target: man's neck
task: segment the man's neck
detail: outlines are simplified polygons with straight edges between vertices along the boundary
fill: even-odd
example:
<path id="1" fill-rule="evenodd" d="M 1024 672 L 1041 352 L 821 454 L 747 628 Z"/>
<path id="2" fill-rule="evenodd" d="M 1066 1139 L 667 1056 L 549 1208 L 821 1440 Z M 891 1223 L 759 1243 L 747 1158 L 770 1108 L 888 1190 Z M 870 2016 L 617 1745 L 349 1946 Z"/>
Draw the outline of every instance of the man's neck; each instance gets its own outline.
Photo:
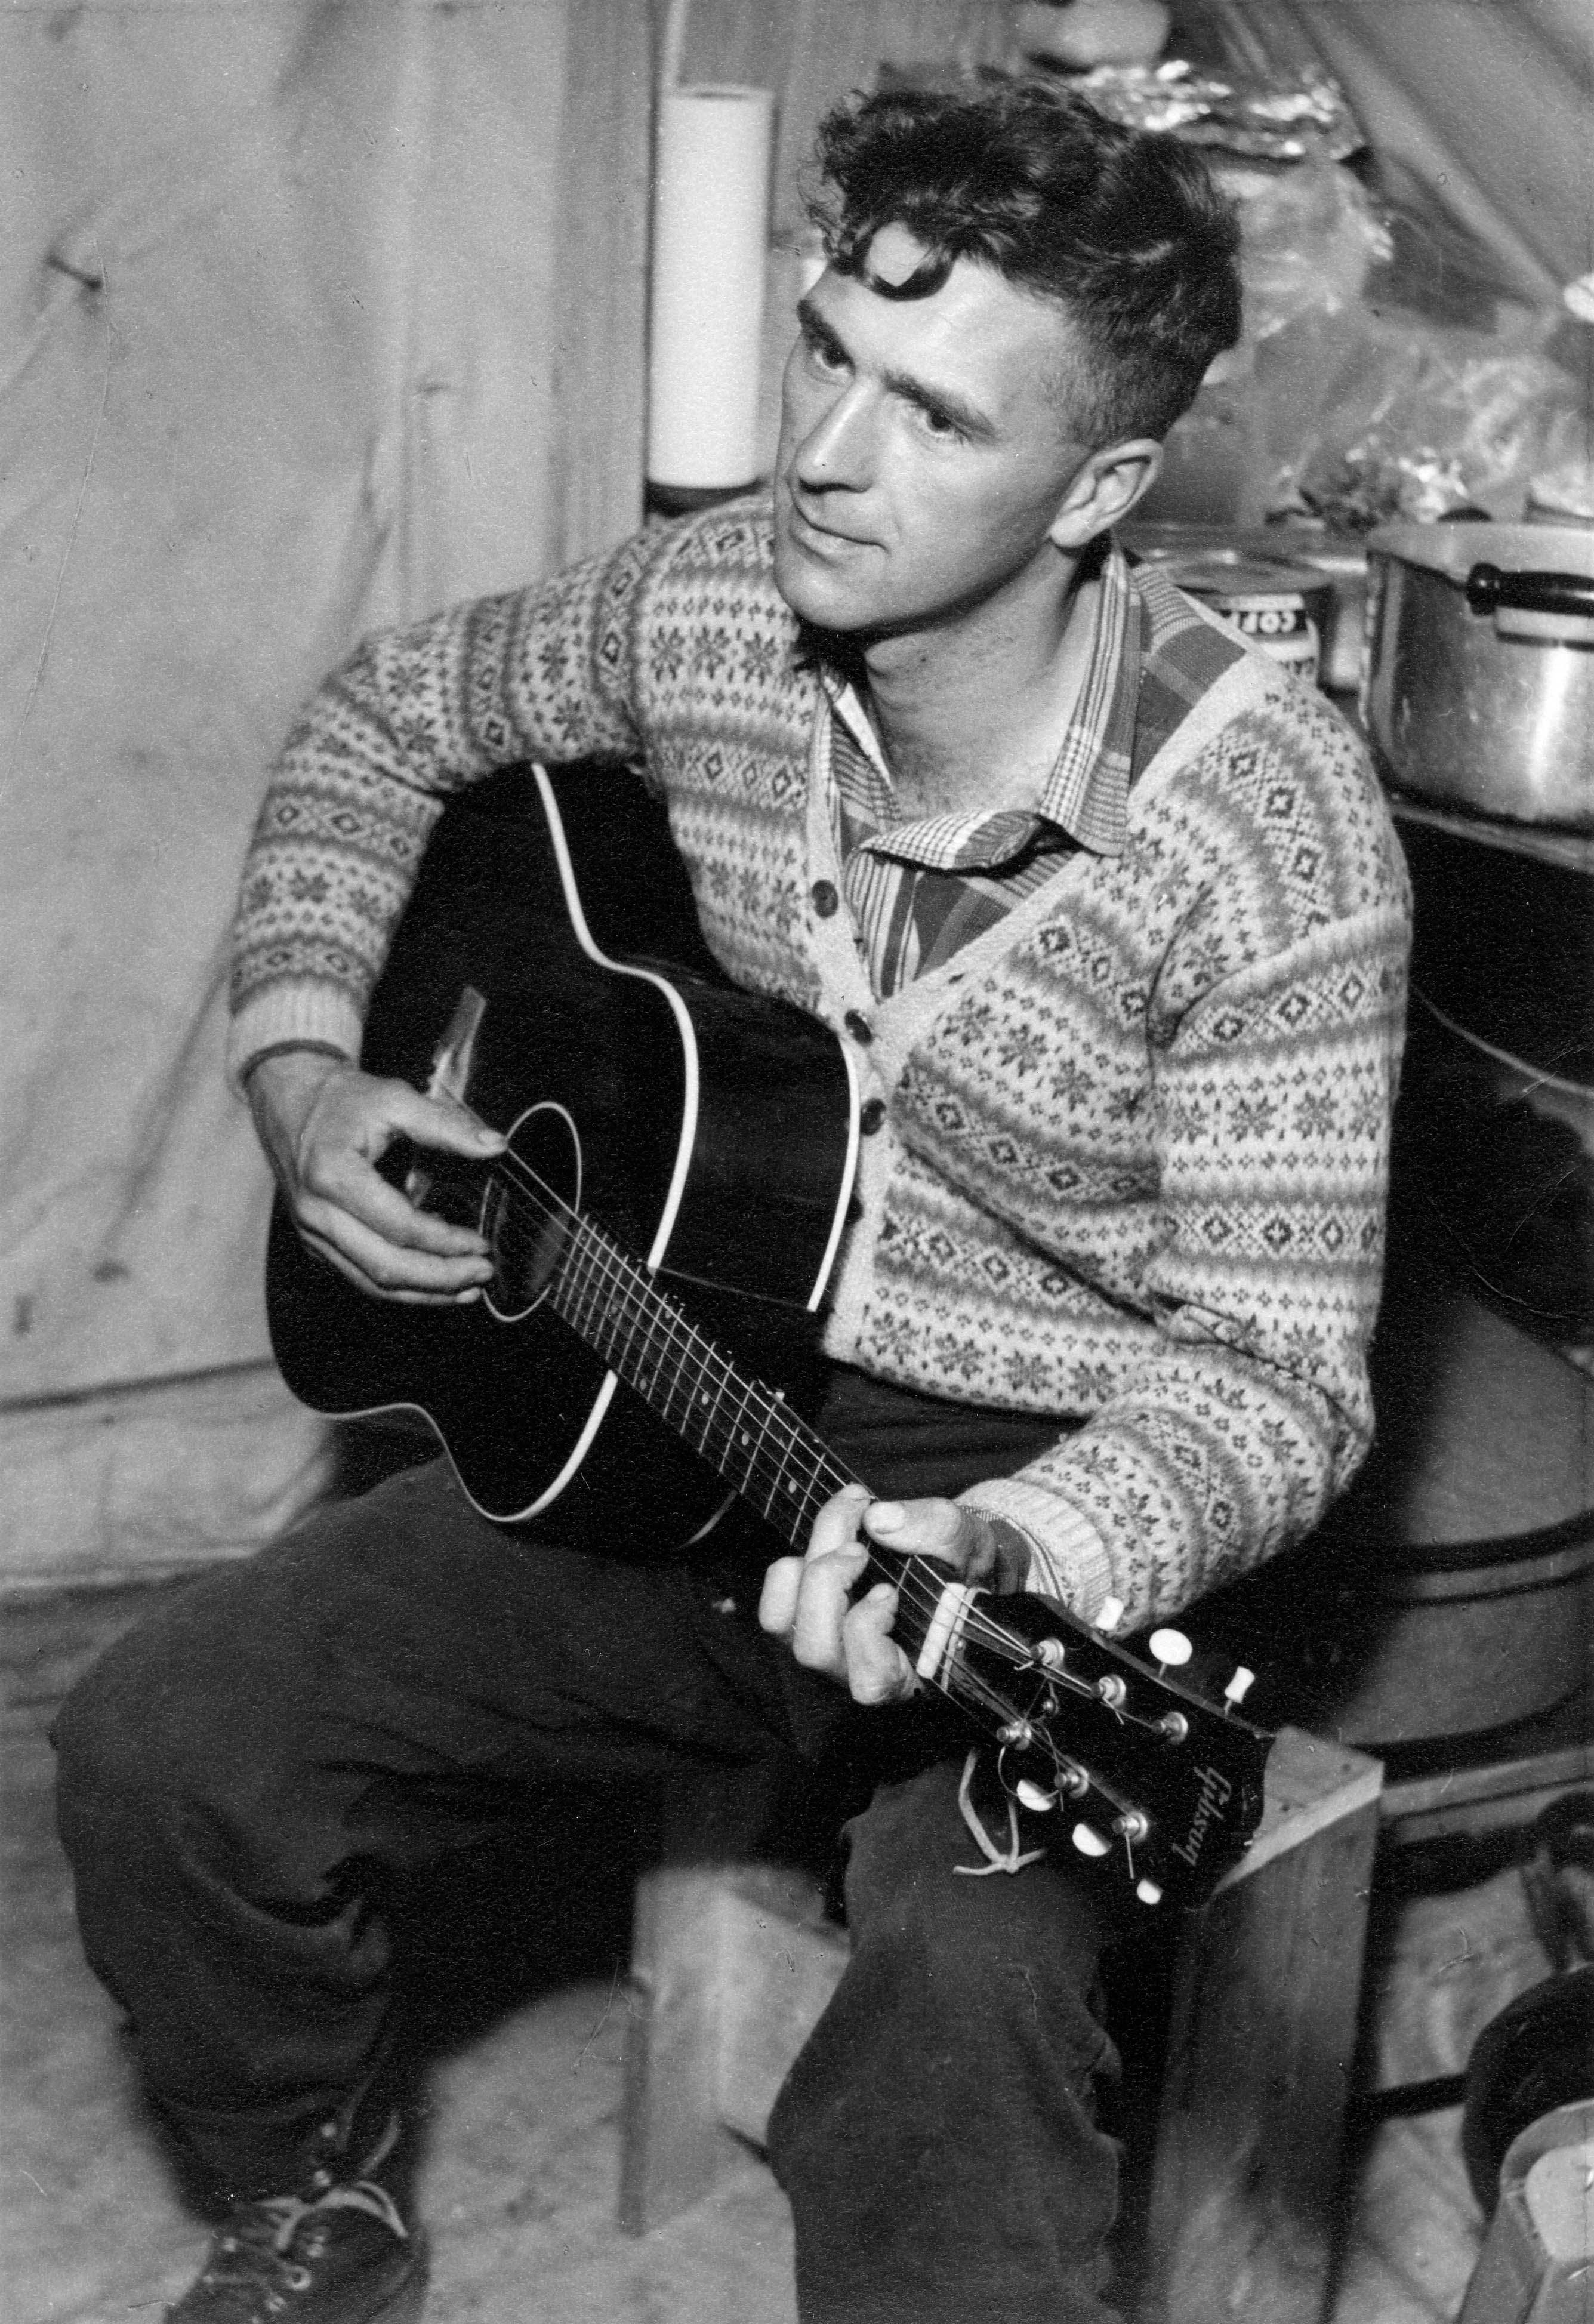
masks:
<path id="1" fill-rule="evenodd" d="M 1092 566 L 1088 580 L 1071 574 L 1068 586 L 1050 601 L 1006 609 L 1008 619 L 872 643 L 863 652 L 859 687 L 892 777 L 903 821 L 1004 807 L 1038 805 L 1087 667 L 1100 589 Z"/>

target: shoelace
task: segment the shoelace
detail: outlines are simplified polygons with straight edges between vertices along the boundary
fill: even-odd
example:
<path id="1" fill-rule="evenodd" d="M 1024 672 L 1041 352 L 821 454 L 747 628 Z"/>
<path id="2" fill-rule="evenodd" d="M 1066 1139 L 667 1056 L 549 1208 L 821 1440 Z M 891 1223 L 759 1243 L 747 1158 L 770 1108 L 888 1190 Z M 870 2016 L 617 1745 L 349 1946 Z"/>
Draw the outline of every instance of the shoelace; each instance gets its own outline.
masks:
<path id="1" fill-rule="evenodd" d="M 208 2283 L 279 2284 L 298 2293 L 309 2288 L 313 2274 L 294 2255 L 302 2229 L 317 2215 L 340 2209 L 358 2210 L 376 2218 L 402 2241 L 409 2241 L 409 2227 L 388 2190 L 373 2181 L 365 2179 L 336 2185 L 310 2200 L 290 2196 L 264 2199 L 247 2208 L 259 2220 L 239 2225 L 216 2238 L 213 2262 L 206 2268 L 203 2280 Z M 223 2258 L 236 2264 L 217 2264 Z"/>

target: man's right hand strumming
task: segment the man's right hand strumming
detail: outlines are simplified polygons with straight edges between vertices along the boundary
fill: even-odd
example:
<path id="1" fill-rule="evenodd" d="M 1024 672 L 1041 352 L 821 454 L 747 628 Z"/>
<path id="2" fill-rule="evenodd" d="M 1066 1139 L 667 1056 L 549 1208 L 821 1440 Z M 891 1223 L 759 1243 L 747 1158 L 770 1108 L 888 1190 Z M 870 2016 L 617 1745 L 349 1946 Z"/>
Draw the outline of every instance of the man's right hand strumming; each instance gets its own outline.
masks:
<path id="1" fill-rule="evenodd" d="M 482 1235 L 419 1209 L 378 1174 L 375 1165 L 396 1139 L 479 1160 L 502 1150 L 504 1140 L 456 1107 L 428 1098 L 401 1081 L 370 1076 L 347 1060 L 309 1049 L 277 1052 L 261 1058 L 248 1072 L 246 1088 L 257 1131 L 297 1227 L 308 1245 L 367 1293 L 409 1304 L 448 1305 L 476 1298 L 493 1269 Z"/>

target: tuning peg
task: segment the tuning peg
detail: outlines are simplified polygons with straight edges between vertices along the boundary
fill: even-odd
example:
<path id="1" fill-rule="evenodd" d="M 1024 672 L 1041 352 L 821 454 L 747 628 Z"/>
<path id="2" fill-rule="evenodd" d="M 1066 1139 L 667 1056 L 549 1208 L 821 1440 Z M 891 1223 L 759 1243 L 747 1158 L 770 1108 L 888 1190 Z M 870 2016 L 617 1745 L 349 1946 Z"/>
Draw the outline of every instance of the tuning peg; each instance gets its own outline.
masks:
<path id="1" fill-rule="evenodd" d="M 1157 1662 L 1159 1674 L 1170 1667 L 1181 1667 L 1191 1660 L 1193 1649 L 1188 1637 L 1178 1630 L 1162 1627 L 1152 1633 L 1148 1641 L 1149 1650 Z"/>
<path id="2" fill-rule="evenodd" d="M 1098 1858 L 1110 1853 L 1111 1844 L 1095 1828 L 1083 1821 L 1073 1826 L 1071 1836 L 1073 1844 L 1081 1853 L 1090 1858 Z"/>
<path id="3" fill-rule="evenodd" d="M 1128 1689 L 1122 1678 L 1116 1674 L 1110 1673 L 1097 1680 L 1096 1692 L 1100 1699 L 1109 1709 L 1116 1711 L 1121 1709 L 1127 1700 Z"/>
<path id="4" fill-rule="evenodd" d="M 1015 1795 L 1019 1803 L 1033 1812 L 1040 1813 L 1053 1811 L 1057 1805 L 1057 1794 L 1046 1791 L 1027 1778 L 1020 1778 L 1015 1785 Z"/>
<path id="5" fill-rule="evenodd" d="M 1066 1650 L 1063 1640 L 1052 1635 L 1046 1635 L 1037 1641 L 1034 1649 L 1035 1659 L 1048 1669 L 1060 1670 L 1065 1665 Z"/>
<path id="6" fill-rule="evenodd" d="M 1149 1907 L 1161 1902 L 1163 1892 L 1159 1885 L 1148 1877 L 1143 1877 L 1137 1882 L 1135 1892 L 1137 1899 Z"/>
<path id="7" fill-rule="evenodd" d="M 1109 1634 L 1115 1630 L 1122 1619 L 1126 1609 L 1124 1600 L 1115 1596 L 1108 1596 L 1102 1602 L 1095 1617 L 1093 1626 L 1099 1632 Z"/>
<path id="8" fill-rule="evenodd" d="M 1223 1699 L 1226 1706 L 1238 1707 L 1243 1701 L 1255 1681 L 1255 1673 L 1241 1665 L 1236 1668 L 1224 1690 Z"/>
<path id="9" fill-rule="evenodd" d="M 1143 1811 L 1132 1809 L 1125 1812 L 1113 1820 L 1112 1831 L 1131 1843 L 1138 1843 L 1147 1837 L 1150 1828 L 1149 1820 Z"/>

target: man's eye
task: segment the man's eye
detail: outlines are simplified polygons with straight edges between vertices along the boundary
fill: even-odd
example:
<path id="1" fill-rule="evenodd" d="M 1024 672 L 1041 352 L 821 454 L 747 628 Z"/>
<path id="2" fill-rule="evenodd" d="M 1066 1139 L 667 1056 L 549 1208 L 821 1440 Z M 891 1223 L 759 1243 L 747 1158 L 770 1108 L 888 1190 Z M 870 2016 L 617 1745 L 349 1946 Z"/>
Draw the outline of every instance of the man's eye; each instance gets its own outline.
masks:
<path id="1" fill-rule="evenodd" d="M 926 432 L 936 440 L 949 443 L 963 440 L 963 431 L 948 415 L 931 407 L 917 406 L 919 422 Z"/>
<path id="2" fill-rule="evenodd" d="M 808 356 L 816 369 L 833 375 L 845 369 L 845 358 L 841 348 L 809 333 L 806 341 Z"/>

